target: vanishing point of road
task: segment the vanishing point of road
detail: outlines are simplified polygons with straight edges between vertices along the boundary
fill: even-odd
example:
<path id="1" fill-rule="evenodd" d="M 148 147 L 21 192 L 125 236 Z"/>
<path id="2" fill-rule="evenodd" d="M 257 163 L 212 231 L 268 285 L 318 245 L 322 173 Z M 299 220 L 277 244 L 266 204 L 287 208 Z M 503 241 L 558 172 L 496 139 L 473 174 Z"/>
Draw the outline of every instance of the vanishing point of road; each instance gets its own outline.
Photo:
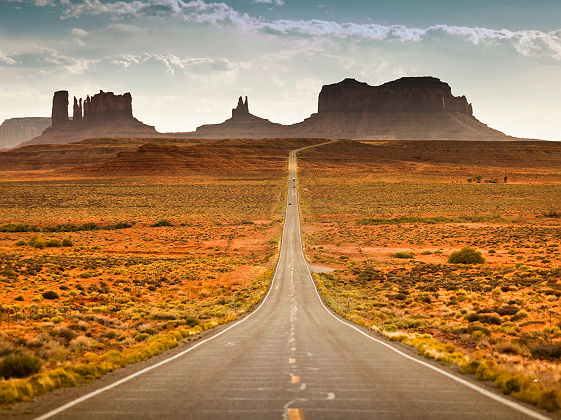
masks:
<path id="1" fill-rule="evenodd" d="M 33 413 L 39 419 L 221 419 L 497 419 L 548 418 L 539 412 L 420 358 L 407 350 L 397 348 L 367 329 L 355 326 L 333 314 L 323 304 L 313 282 L 302 248 L 296 176 L 296 154 L 300 149 L 290 152 L 287 204 L 279 261 L 268 294 L 255 311 L 242 319 L 191 345 L 186 349 L 108 385 L 102 385 L 84 395 L 76 397 L 45 413 Z"/>

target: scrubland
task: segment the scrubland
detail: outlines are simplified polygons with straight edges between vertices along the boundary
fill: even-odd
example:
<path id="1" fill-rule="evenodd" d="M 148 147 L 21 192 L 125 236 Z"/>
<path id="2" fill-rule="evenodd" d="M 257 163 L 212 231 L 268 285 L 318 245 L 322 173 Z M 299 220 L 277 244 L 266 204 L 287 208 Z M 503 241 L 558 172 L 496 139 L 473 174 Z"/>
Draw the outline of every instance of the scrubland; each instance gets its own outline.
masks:
<path id="1" fill-rule="evenodd" d="M 414 347 L 422 354 L 494 383 L 507 394 L 556 412 L 561 408 L 561 167 L 555 159 L 541 162 L 524 160 L 505 145 L 505 154 L 511 158 L 500 167 L 482 163 L 475 144 L 473 153 L 466 151 L 461 160 L 453 150 L 438 154 L 438 147 L 433 145 L 432 158 L 418 159 L 413 157 L 432 155 L 420 147 L 418 152 L 399 151 L 396 145 L 391 151 L 375 149 L 379 144 L 358 146 L 335 144 L 302 152 L 299 161 L 303 226 L 306 252 L 317 272 L 314 276 L 325 301 L 338 313 L 359 324 L 367 326 L 390 338 Z M 467 247 L 481 253 L 484 261 L 466 264 L 449 262 L 451 254 Z M 461 162 L 447 165 L 453 159 Z"/>
<path id="2" fill-rule="evenodd" d="M 287 154 L 281 147 L 265 166 L 254 160 L 250 171 L 211 168 L 208 172 L 174 177 L 103 176 L 88 178 L 82 174 L 73 179 L 71 170 L 65 169 L 64 178 L 27 172 L 23 181 L 0 182 L 0 378 L 0 404 L 10 404 L 56 388 L 85 382 L 117 368 L 145 359 L 200 335 L 203 331 L 232 320 L 250 310 L 262 297 L 268 286 L 278 250 L 282 222 Z M 17 173 L 10 173 L 10 179 L 17 178 Z"/>

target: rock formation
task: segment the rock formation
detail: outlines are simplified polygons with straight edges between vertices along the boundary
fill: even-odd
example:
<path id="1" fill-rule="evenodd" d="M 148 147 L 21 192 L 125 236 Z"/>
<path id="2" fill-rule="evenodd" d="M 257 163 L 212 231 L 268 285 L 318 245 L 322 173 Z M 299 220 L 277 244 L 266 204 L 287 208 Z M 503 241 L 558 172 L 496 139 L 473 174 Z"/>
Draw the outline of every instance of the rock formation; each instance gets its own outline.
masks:
<path id="1" fill-rule="evenodd" d="M 0 149 L 10 148 L 40 135 L 47 128 L 51 125 L 51 118 L 45 117 L 25 117 L 23 118 L 13 118 L 5 120 L 0 127 Z"/>
<path id="2" fill-rule="evenodd" d="M 198 127 L 194 133 L 182 133 L 177 135 L 198 138 L 254 138 L 273 137 L 275 133 L 281 133 L 284 126 L 256 116 L 249 112 L 248 101 L 247 96 L 244 101 L 240 95 L 236 109 L 232 109 L 232 117 L 221 124 L 211 124 Z"/>
<path id="3" fill-rule="evenodd" d="M 112 92 L 101 91 L 91 97 L 88 95 L 85 100 L 74 98 L 73 105 L 73 119 L 68 119 L 68 91 L 59 91 L 54 93 L 52 112 L 52 125 L 43 134 L 24 143 L 21 145 L 42 144 L 58 144 L 74 142 L 91 138 L 136 138 L 161 137 L 154 127 L 146 125 L 134 118 L 132 111 L 132 97 L 129 92 L 122 95 L 116 95 Z"/>
<path id="4" fill-rule="evenodd" d="M 240 95 L 238 102 L 237 107 L 233 109 L 232 110 L 232 118 L 237 118 L 246 116 L 250 115 L 248 105 L 248 99 L 246 95 L 245 100 L 245 102 L 243 101 L 241 96 Z"/>
<path id="5" fill-rule="evenodd" d="M 319 96 L 318 113 L 333 112 L 414 112 L 425 113 L 448 112 L 458 112 L 472 116 L 472 108 L 464 96 L 456 97 L 452 95 L 450 86 L 433 77 L 403 77 L 403 78 L 377 86 L 371 86 L 365 83 L 359 82 L 354 79 L 346 79 L 339 83 L 323 86 Z"/>
<path id="6" fill-rule="evenodd" d="M 512 138 L 483 124 L 473 116 L 472 106 L 464 96 L 453 96 L 449 85 L 433 77 L 406 77 L 374 87 L 350 78 L 335 84 L 323 86 L 318 99 L 318 112 L 301 122 L 288 126 L 272 123 L 249 114 L 246 98 L 245 104 L 240 96 L 237 108 L 232 110 L 232 118 L 221 124 L 200 126 L 194 133 L 182 133 L 189 137 L 220 138 L 236 138 L 240 137 L 253 138 L 328 138 L 401 140 L 508 140 Z"/>
<path id="7" fill-rule="evenodd" d="M 74 98 L 73 111 L 73 122 L 81 122 L 83 113 L 82 112 L 82 98 L 79 99 L 79 103 L 76 98 L 75 96 Z"/>
<path id="8" fill-rule="evenodd" d="M 122 95 L 116 95 L 112 92 L 105 92 L 101 91 L 92 97 L 88 95 L 84 102 L 84 111 L 83 118 L 85 122 L 103 121 L 123 119 L 133 119 L 132 108 L 132 97 L 130 93 L 126 93 Z"/>
<path id="9" fill-rule="evenodd" d="M 54 93 L 52 108 L 52 126 L 55 127 L 61 126 L 67 124 L 69 120 L 68 109 L 68 103 L 69 105 L 68 96 L 69 95 L 68 91 L 58 91 Z"/>

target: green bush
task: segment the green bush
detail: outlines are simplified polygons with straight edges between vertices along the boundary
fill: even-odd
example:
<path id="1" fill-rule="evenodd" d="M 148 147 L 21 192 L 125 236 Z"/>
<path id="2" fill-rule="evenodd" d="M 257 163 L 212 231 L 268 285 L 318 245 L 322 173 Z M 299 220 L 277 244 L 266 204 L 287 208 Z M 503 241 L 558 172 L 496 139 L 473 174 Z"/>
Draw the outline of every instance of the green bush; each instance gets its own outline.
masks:
<path id="1" fill-rule="evenodd" d="M 123 229 L 132 227 L 132 224 L 127 222 L 119 222 L 113 227 L 116 229 Z"/>
<path id="2" fill-rule="evenodd" d="M 397 252 L 393 254 L 394 259 L 395 258 L 404 259 L 412 259 L 415 257 L 414 253 L 410 252 Z"/>
<path id="3" fill-rule="evenodd" d="M 64 238 L 62 241 L 62 246 L 65 247 L 72 247 L 73 245 L 73 241 L 69 238 Z"/>
<path id="4" fill-rule="evenodd" d="M 50 290 L 43 293 L 42 294 L 43 298 L 47 299 L 52 300 L 58 299 L 59 297 L 58 293 L 55 291 Z"/>
<path id="5" fill-rule="evenodd" d="M 35 232 L 39 231 L 39 228 L 35 226 L 26 224 L 8 224 L 0 226 L 0 232 L 6 233 L 25 232 Z"/>
<path id="6" fill-rule="evenodd" d="M 451 254 L 448 258 L 448 262 L 454 264 L 481 264 L 485 263 L 485 260 L 480 252 L 470 247 L 464 247 L 464 248 Z"/>
<path id="7" fill-rule="evenodd" d="M 58 239 L 49 239 L 45 242 L 45 246 L 48 247 L 62 247 L 62 242 Z"/>
<path id="8" fill-rule="evenodd" d="M 38 372 L 41 368 L 41 360 L 35 356 L 27 353 L 14 353 L 16 354 L 11 354 L 5 357 L 0 360 L 0 376 L 6 379 L 11 378 L 21 378 L 29 376 Z"/>
<path id="9" fill-rule="evenodd" d="M 502 320 L 498 316 L 489 314 L 479 314 L 474 313 L 470 314 L 465 317 L 468 322 L 475 322 L 479 321 L 480 322 L 489 324 L 500 325 L 502 324 Z"/>
<path id="10" fill-rule="evenodd" d="M 147 333 L 142 332 L 144 333 L 139 333 L 134 336 L 135 341 L 140 342 L 145 340 L 151 336 Z"/>
<path id="11" fill-rule="evenodd" d="M 548 211 L 543 213 L 544 217 L 549 218 L 561 218 L 561 213 L 560 211 L 550 210 Z"/>
<path id="12" fill-rule="evenodd" d="M 561 343 L 556 343 L 552 344 L 548 343 L 544 343 L 535 345 L 530 348 L 530 353 L 531 351 L 532 356 L 539 358 L 552 359 L 557 359 L 561 358 Z"/>
<path id="13" fill-rule="evenodd" d="M 42 238 L 37 235 L 34 235 L 29 239 L 28 244 L 30 246 L 38 249 L 42 249 L 45 248 L 46 244 L 43 238 Z"/>
<path id="14" fill-rule="evenodd" d="M 165 219 L 163 219 L 151 225 L 151 227 L 166 227 L 173 226 L 171 222 Z"/>

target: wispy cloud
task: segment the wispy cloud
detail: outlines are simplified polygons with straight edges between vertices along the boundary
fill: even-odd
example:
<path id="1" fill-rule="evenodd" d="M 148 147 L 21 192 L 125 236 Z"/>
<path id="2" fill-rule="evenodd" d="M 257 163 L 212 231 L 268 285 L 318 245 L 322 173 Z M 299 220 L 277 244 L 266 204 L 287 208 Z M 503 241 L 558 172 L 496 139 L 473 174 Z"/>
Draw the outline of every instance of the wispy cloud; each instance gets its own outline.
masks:
<path id="1" fill-rule="evenodd" d="M 0 63 L 7 65 L 11 65 L 16 64 L 16 60 L 15 60 L 4 53 L 0 49 Z"/>
<path id="2" fill-rule="evenodd" d="M 8 65 L 16 67 L 36 68 L 43 72 L 51 70 L 58 71 L 65 71 L 72 74 L 79 74 L 85 72 L 91 63 L 98 61 L 93 59 L 77 58 L 70 57 L 62 54 L 55 49 L 41 46 L 36 46 L 32 49 L 23 51 L 7 56 L 0 52 L 0 64 Z"/>
<path id="3" fill-rule="evenodd" d="M 409 27 L 404 25 L 394 25 L 343 23 L 323 20 L 268 20 L 254 17 L 236 10 L 224 2 L 213 3 L 202 0 L 185 1 L 181 0 L 132 0 L 107 3 L 100 0 L 83 0 L 78 3 L 63 2 L 63 18 L 74 18 L 84 14 L 97 15 L 106 15 L 115 21 L 128 17 L 175 17 L 186 22 L 236 26 L 241 29 L 252 31 L 262 31 L 273 34 L 283 35 L 319 37 L 329 37 L 341 39 L 353 38 L 374 41 L 420 42 L 427 39 L 442 36 L 451 36 L 475 45 L 497 42 L 507 42 L 522 56 L 548 56 L 561 61 L 561 30 L 546 32 L 535 30 L 512 31 L 507 29 L 498 30 L 479 27 L 469 27 L 445 25 L 435 25 L 424 28 Z M 255 2 L 281 4 L 282 0 L 252 0 Z"/>
<path id="4" fill-rule="evenodd" d="M 254 3 L 273 4 L 277 6 L 284 6 L 285 4 L 286 3 L 282 0 L 253 0 L 253 4 Z"/>
<path id="5" fill-rule="evenodd" d="M 110 59 L 111 63 L 120 65 L 126 69 L 132 66 L 150 62 L 157 62 L 162 64 L 166 67 L 166 72 L 172 75 L 179 70 L 188 70 L 195 73 L 216 72 L 223 72 L 235 70 L 238 66 L 225 58 L 216 58 L 196 57 L 182 58 L 176 55 L 169 53 L 160 54 L 147 52 L 138 55 L 128 54 L 122 55 Z"/>

